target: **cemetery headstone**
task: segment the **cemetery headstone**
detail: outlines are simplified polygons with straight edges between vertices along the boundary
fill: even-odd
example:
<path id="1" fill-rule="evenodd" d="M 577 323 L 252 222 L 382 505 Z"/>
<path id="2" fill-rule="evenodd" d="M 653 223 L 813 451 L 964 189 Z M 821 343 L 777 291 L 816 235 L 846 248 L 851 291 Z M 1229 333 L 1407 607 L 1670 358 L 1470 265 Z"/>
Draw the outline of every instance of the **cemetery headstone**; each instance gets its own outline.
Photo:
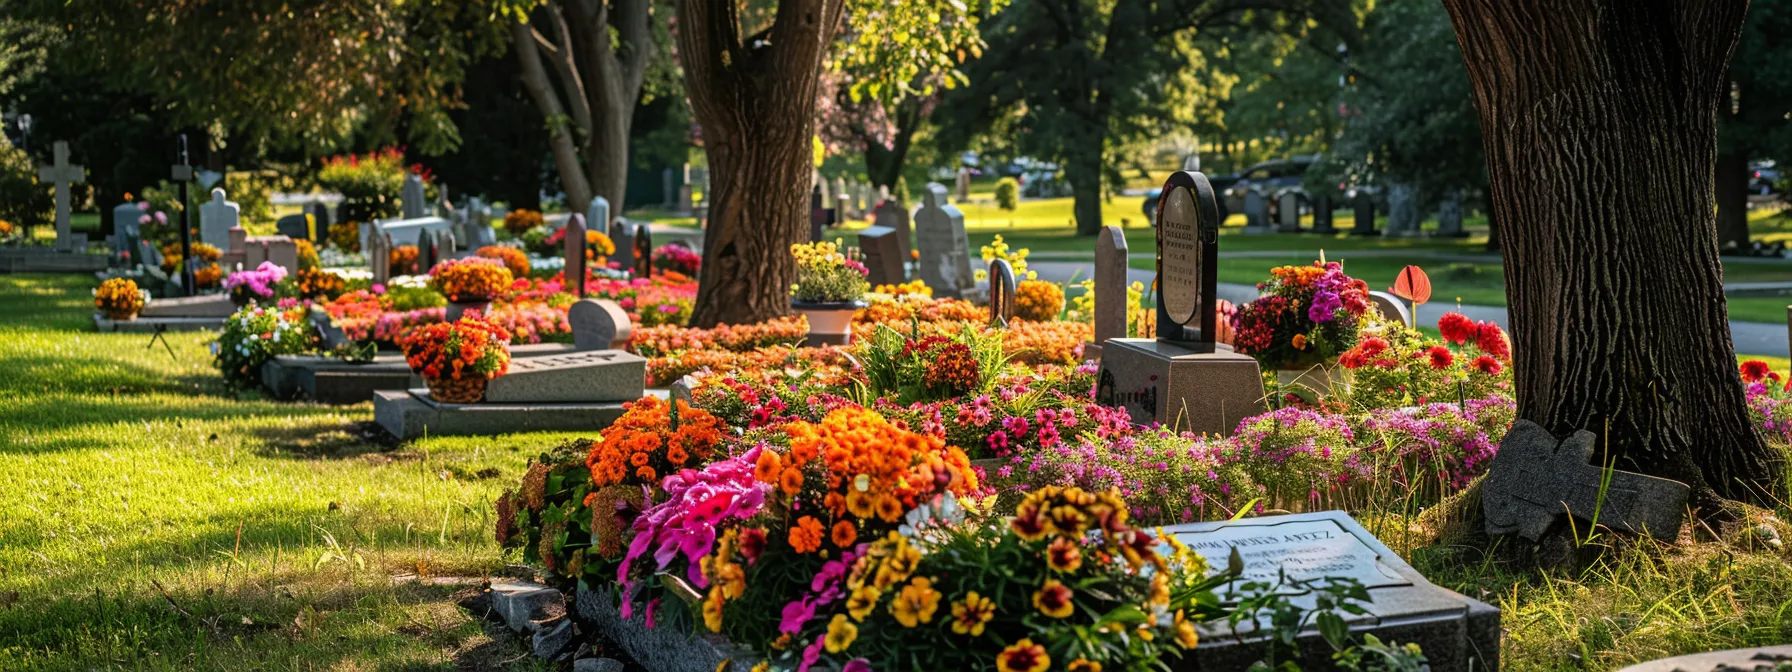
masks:
<path id="1" fill-rule="evenodd" d="M 1095 248 L 1094 291 L 1094 334 L 1096 350 L 1088 355 L 1099 357 L 1101 347 L 1111 339 L 1128 337 L 1129 312 L 1131 308 L 1128 296 L 1128 243 L 1123 231 L 1117 226 L 1104 226 L 1098 234 Z"/>
<path id="2" fill-rule="evenodd" d="M 1332 203 L 1329 194 L 1321 193 L 1312 197 L 1312 205 L 1314 224 L 1312 231 L 1319 234 L 1332 234 L 1336 233 Z"/>
<path id="3" fill-rule="evenodd" d="M 1413 320 L 1405 302 L 1389 293 L 1378 291 L 1370 291 L 1369 295 L 1370 303 L 1386 320 L 1397 322 L 1403 325 L 1411 325 Z"/>
<path id="4" fill-rule="evenodd" d="M 924 203 L 912 213 L 919 253 L 918 270 L 920 278 L 941 298 L 960 298 L 975 285 L 971 267 L 963 214 L 948 202 L 945 187 L 936 183 L 929 183 L 924 190 Z"/>
<path id="5" fill-rule="evenodd" d="M 1113 338 L 1104 343 L 1095 396 L 1100 404 L 1125 408 L 1137 424 L 1164 423 L 1178 430 L 1222 434 L 1233 429 L 1242 418 L 1262 412 L 1264 393 L 1257 361 L 1217 342 L 1217 280 L 1219 211 L 1217 198 L 1204 175 L 1179 170 L 1165 183 L 1156 213 L 1157 259 L 1157 339 Z"/>
<path id="6" fill-rule="evenodd" d="M 1284 581 L 1324 583 L 1327 579 L 1353 579 L 1370 593 L 1361 614 L 1341 614 L 1353 633 L 1369 633 L 1385 641 L 1419 644 L 1432 672 L 1475 672 L 1499 669 L 1500 611 L 1495 607 L 1433 584 L 1343 511 L 1326 511 L 1165 526 L 1163 532 L 1205 558 L 1213 575 L 1225 571 L 1234 551 L 1243 565 L 1241 575 L 1219 591 L 1222 595 L 1247 582 L 1263 583 L 1299 601 L 1302 590 Z M 1235 627 L 1223 619 L 1200 627 L 1199 670 L 1245 669 L 1262 656 L 1264 621 L 1244 621 Z M 1296 648 L 1309 660 L 1329 660 L 1332 649 L 1315 626 L 1307 626 L 1295 638 Z"/>
<path id="7" fill-rule="evenodd" d="M 1349 232 L 1353 235 L 1370 236 L 1380 235 L 1376 228 L 1375 222 L 1376 208 L 1373 197 L 1364 190 L 1357 190 L 1352 200 L 1353 229 Z"/>
<path id="8" fill-rule="evenodd" d="M 427 275 L 440 259 L 439 252 L 436 246 L 436 238 L 431 231 L 424 229 L 418 229 L 416 244 L 418 249 L 416 274 Z"/>
<path id="9" fill-rule="evenodd" d="M 148 212 L 140 208 L 137 202 L 124 202 L 114 207 L 112 213 L 113 249 L 121 253 L 129 252 L 133 263 L 147 263 L 138 251 L 142 228 L 141 219 L 148 216 Z"/>
<path id="10" fill-rule="evenodd" d="M 988 269 L 989 281 L 989 321 L 992 326 L 1007 326 L 1014 316 L 1017 284 L 1015 273 L 1009 262 L 1003 259 L 993 259 Z"/>
<path id="11" fill-rule="evenodd" d="M 1529 420 L 1518 420 L 1501 442 L 1482 488 L 1482 503 L 1489 535 L 1517 534 L 1532 541 L 1538 540 L 1564 512 L 1584 521 L 1595 522 L 1613 529 L 1671 541 L 1678 536 L 1690 487 L 1676 481 L 1622 471 L 1609 471 L 1589 462 L 1594 454 L 1596 435 L 1583 429 L 1560 442 L 1547 430 Z"/>
<path id="12" fill-rule="evenodd" d="M 313 243 L 320 243 L 326 240 L 328 236 L 328 231 L 333 222 L 328 203 L 320 201 L 312 203 L 306 210 L 311 214 L 314 227 L 310 237 Z"/>
<path id="13" fill-rule="evenodd" d="M 1278 206 L 1277 210 L 1279 233 L 1300 233 L 1302 229 L 1300 219 L 1300 203 L 1302 196 L 1299 192 L 1293 189 L 1288 189 L 1281 192 L 1278 196 Z"/>
<path id="14" fill-rule="evenodd" d="M 615 252 L 612 258 L 612 264 L 623 270 L 633 269 L 634 265 L 634 228 L 625 221 L 617 220 L 613 228 L 611 236 Z"/>
<path id="15" fill-rule="evenodd" d="M 373 396 L 375 421 L 394 436 L 405 438 L 416 436 L 489 435 L 526 431 L 595 431 L 603 429 L 624 413 L 623 404 L 643 397 L 646 368 L 645 359 L 622 350 L 597 350 L 512 359 L 508 373 L 488 382 L 483 402 L 471 404 L 442 403 L 432 399 L 426 389 L 378 390 Z"/>
<path id="16" fill-rule="evenodd" d="M 910 251 L 913 247 L 909 222 L 910 212 L 891 199 L 883 199 L 874 208 L 874 226 L 892 229 L 898 246 L 898 258 L 904 269 L 911 258 Z"/>
<path id="17" fill-rule="evenodd" d="M 452 229 L 443 229 L 436 232 L 434 242 L 436 253 L 437 261 L 448 259 L 458 258 L 456 238 Z"/>
<path id="18" fill-rule="evenodd" d="M 574 214 L 567 223 L 563 240 L 564 267 L 563 272 L 566 289 L 576 296 L 582 299 L 586 296 L 587 289 L 584 280 L 587 276 L 586 237 L 586 221 L 583 215 Z"/>
<path id="19" fill-rule="evenodd" d="M 1455 238 L 1466 237 L 1470 234 L 1463 227 L 1463 217 L 1461 195 L 1459 191 L 1452 190 L 1440 205 L 1438 215 L 1438 224 L 1437 236 Z"/>
<path id="20" fill-rule="evenodd" d="M 588 231 L 595 231 L 609 237 L 611 220 L 610 213 L 610 204 L 604 196 L 595 196 L 591 201 L 585 215 L 585 223 Z"/>
<path id="21" fill-rule="evenodd" d="M 422 180 L 419 175 L 407 172 L 401 191 L 401 213 L 404 219 L 419 219 L 429 215 L 429 209 Z"/>
<path id="22" fill-rule="evenodd" d="M 226 200 L 224 190 L 216 188 L 211 191 L 211 200 L 200 207 L 200 230 L 201 242 L 223 249 L 229 249 L 230 242 L 230 229 L 240 227 L 240 209 L 237 203 Z"/>
<path id="23" fill-rule="evenodd" d="M 970 196 L 970 174 L 968 170 L 964 168 L 960 168 L 956 175 L 956 180 L 957 202 L 963 203 L 968 201 Z"/>
<path id="24" fill-rule="evenodd" d="M 902 256 L 896 231 L 888 227 L 872 226 L 859 232 L 859 247 L 863 255 L 863 260 L 869 271 L 868 280 L 873 286 L 902 284 L 906 281 Z"/>
<path id="25" fill-rule="evenodd" d="M 574 345 L 577 350 L 593 350 L 624 349 L 632 333 L 632 325 L 628 314 L 613 302 L 606 300 L 582 299 L 569 306 L 567 316 L 568 323 L 574 337 Z"/>
<path id="26" fill-rule="evenodd" d="M 1777 672 L 1792 666 L 1792 645 L 1780 645 L 1684 655 L 1641 663 L 1620 669 L 1618 672 Z"/>
<path id="27" fill-rule="evenodd" d="M 821 241 L 824 235 L 823 229 L 827 222 L 826 210 L 823 206 L 822 188 L 819 184 L 812 188 L 811 198 L 810 235 L 810 243 Z"/>
<path id="28" fill-rule="evenodd" d="M 430 216 L 416 219 L 378 220 L 360 224 L 361 247 L 365 250 L 371 237 L 374 233 L 383 233 L 391 236 L 394 241 L 414 241 L 419 239 L 423 232 L 452 229 L 455 223 L 444 218 Z"/>
<path id="29" fill-rule="evenodd" d="M 1272 231 L 1269 220 L 1268 203 L 1264 196 L 1255 188 L 1245 190 L 1243 198 L 1243 213 L 1247 220 L 1244 233 L 1264 233 Z"/>
<path id="30" fill-rule="evenodd" d="M 675 208 L 678 193 L 675 178 L 675 172 L 670 168 L 665 168 L 662 173 L 662 199 L 663 205 L 666 209 L 670 210 Z"/>
<path id="31" fill-rule="evenodd" d="M 380 232 L 372 238 L 371 245 L 364 248 L 371 266 L 372 284 L 383 285 L 387 283 L 391 276 L 390 254 L 393 246 L 389 235 Z"/>
<path id="32" fill-rule="evenodd" d="M 1384 236 L 1413 236 L 1420 234 L 1418 194 L 1416 188 L 1403 184 L 1391 184 L 1388 188 L 1388 213 Z"/>
<path id="33" fill-rule="evenodd" d="M 623 351 L 605 349 L 592 351 L 580 351 L 558 355 L 512 359 L 508 374 L 491 380 L 487 385 L 485 401 L 493 404 L 543 402 L 612 402 L 632 400 L 630 394 L 639 394 L 645 377 L 644 367 L 632 379 L 627 376 L 636 367 L 625 366 L 618 368 L 615 363 L 645 362 Z"/>
<path id="34" fill-rule="evenodd" d="M 653 245 L 651 230 L 646 223 L 636 225 L 633 241 L 635 276 L 641 278 L 651 278 Z"/>
<path id="35" fill-rule="evenodd" d="M 834 181 L 833 186 L 834 204 L 839 221 L 843 221 L 852 216 L 851 207 L 851 197 L 848 191 L 848 186 L 844 177 L 837 177 Z"/>
<path id="36" fill-rule="evenodd" d="M 84 234 L 77 247 L 77 240 L 71 229 L 71 219 L 72 199 L 70 191 L 70 184 L 85 181 L 85 170 L 83 166 L 69 163 L 69 151 L 67 142 L 58 141 L 53 144 L 53 163 L 39 167 L 38 178 L 40 182 L 54 184 L 54 219 L 57 249 L 79 252 L 85 249 Z"/>
<path id="37" fill-rule="evenodd" d="M 694 209 L 694 191 L 691 176 L 691 169 L 689 164 L 684 164 L 682 171 L 682 177 L 678 192 L 677 210 L 681 213 L 691 213 Z"/>
<path id="38" fill-rule="evenodd" d="M 279 234 L 297 240 L 311 240 L 311 232 L 317 227 L 311 213 L 299 213 L 280 218 L 276 223 L 276 229 Z"/>
<path id="39" fill-rule="evenodd" d="M 469 198 L 464 227 L 468 235 L 470 249 L 476 250 L 483 247 L 496 244 L 495 232 L 491 224 L 492 219 L 490 206 L 477 197 Z"/>

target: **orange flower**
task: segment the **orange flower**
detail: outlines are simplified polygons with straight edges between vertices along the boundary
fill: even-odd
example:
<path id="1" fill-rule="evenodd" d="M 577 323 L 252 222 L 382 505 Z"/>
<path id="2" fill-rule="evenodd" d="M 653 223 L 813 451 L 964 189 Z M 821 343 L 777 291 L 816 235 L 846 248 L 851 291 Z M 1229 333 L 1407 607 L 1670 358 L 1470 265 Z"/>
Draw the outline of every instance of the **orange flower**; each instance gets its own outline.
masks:
<path id="1" fill-rule="evenodd" d="M 1096 661 L 1091 661 L 1083 658 L 1079 658 L 1070 662 L 1066 668 L 1067 672 L 1102 672 L 1103 667 L 1101 663 Z"/>
<path id="2" fill-rule="evenodd" d="M 997 669 L 1001 672 L 1043 672 L 1050 667 L 1051 659 L 1043 646 L 1035 644 L 1029 639 L 1024 638 L 1004 649 L 997 657 Z"/>
<path id="3" fill-rule="evenodd" d="M 1066 618 L 1073 614 L 1075 610 L 1072 591 L 1063 584 L 1055 579 L 1048 579 L 1042 588 L 1034 593 L 1032 597 L 1032 603 L 1040 612 L 1053 618 Z"/>
<path id="4" fill-rule="evenodd" d="M 802 488 L 804 481 L 802 472 L 797 467 L 784 470 L 779 480 L 779 484 L 781 491 L 788 495 L 796 495 Z"/>
<path id="5" fill-rule="evenodd" d="M 1308 338 L 1303 334 L 1296 334 L 1291 340 L 1292 346 L 1297 350 L 1305 350 L 1308 343 Z"/>
<path id="6" fill-rule="evenodd" d="M 705 463 L 714 455 L 714 447 L 721 439 L 721 421 L 707 411 L 693 408 L 683 401 L 676 401 L 678 422 L 675 427 L 671 419 L 672 406 L 657 398 L 647 397 L 627 405 L 628 410 L 591 447 L 587 460 L 594 487 L 623 484 L 631 473 L 641 480 L 638 484 L 658 485 L 658 474 L 674 472 L 692 462 Z"/>
<path id="7" fill-rule="evenodd" d="M 808 553 L 819 549 L 823 538 L 823 531 L 821 523 L 811 516 L 803 516 L 798 520 L 797 524 L 790 529 L 788 536 L 789 544 L 799 553 Z"/>
<path id="8" fill-rule="evenodd" d="M 776 483 L 781 469 L 781 461 L 778 453 L 771 450 L 762 450 L 755 464 L 755 480 L 766 483 Z"/>
<path id="9" fill-rule="evenodd" d="M 1058 537 L 1047 547 L 1047 556 L 1048 564 L 1053 570 L 1064 573 L 1072 573 L 1078 570 L 1082 563 L 1082 557 L 1077 543 L 1068 537 Z"/>
<path id="10" fill-rule="evenodd" d="M 857 539 L 857 530 L 853 523 L 844 519 L 835 523 L 831 530 L 831 539 L 836 546 L 845 549 L 850 548 Z"/>

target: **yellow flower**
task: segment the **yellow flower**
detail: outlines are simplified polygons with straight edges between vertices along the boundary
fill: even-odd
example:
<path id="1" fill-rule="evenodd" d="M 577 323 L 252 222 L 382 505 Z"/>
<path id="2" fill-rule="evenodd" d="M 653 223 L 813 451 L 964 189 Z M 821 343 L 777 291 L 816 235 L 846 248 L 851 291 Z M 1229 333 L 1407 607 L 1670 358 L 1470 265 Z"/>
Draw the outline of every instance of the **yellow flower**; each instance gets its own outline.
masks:
<path id="1" fill-rule="evenodd" d="M 751 668 L 750 672 L 769 672 L 770 668 L 770 663 L 763 660 Z M 1098 670 L 1094 672 L 1100 672 Z"/>
<path id="2" fill-rule="evenodd" d="M 904 627 L 912 628 L 922 623 L 930 622 L 937 608 L 941 595 L 932 588 L 930 579 L 926 577 L 918 577 L 902 588 L 890 606 L 891 613 Z"/>
<path id="3" fill-rule="evenodd" d="M 720 588 L 712 588 L 702 606 L 702 613 L 706 627 L 713 632 L 720 632 L 723 624 L 723 611 L 724 599 Z"/>
<path id="4" fill-rule="evenodd" d="M 1068 617 L 1074 613 L 1075 608 L 1072 591 L 1056 579 L 1050 579 L 1045 582 L 1044 586 L 1033 594 L 1032 599 L 1033 605 L 1042 613 L 1048 616 L 1061 619 Z"/>
<path id="5" fill-rule="evenodd" d="M 952 604 L 953 621 L 951 627 L 955 633 L 979 636 L 983 633 L 986 624 L 993 618 L 994 604 L 990 599 L 979 595 L 976 591 L 969 591 L 963 600 Z"/>
<path id="6" fill-rule="evenodd" d="M 826 650 L 830 653 L 840 653 L 845 651 L 857 637 L 858 629 L 848 618 L 846 614 L 835 614 L 829 624 L 824 641 Z"/>
<path id="7" fill-rule="evenodd" d="M 1067 672 L 1102 672 L 1103 667 L 1101 663 L 1096 661 L 1091 661 L 1083 658 L 1079 658 L 1070 662 L 1067 668 Z"/>
<path id="8" fill-rule="evenodd" d="M 1051 659 L 1044 647 L 1033 643 L 1030 639 L 1024 638 L 1005 649 L 997 656 L 997 668 L 999 672 L 1043 672 L 1050 667 Z"/>
<path id="9" fill-rule="evenodd" d="M 1171 597 L 1169 587 L 1169 581 L 1166 573 L 1158 572 L 1152 578 L 1147 599 L 1147 605 L 1168 605 Z"/>
<path id="10" fill-rule="evenodd" d="M 878 589 L 868 586 L 858 587 L 853 591 L 847 602 L 848 613 L 854 620 L 863 621 L 875 607 L 877 601 L 881 594 Z"/>
<path id="11" fill-rule="evenodd" d="M 1199 637 L 1193 622 L 1185 619 L 1184 611 L 1178 610 L 1174 616 L 1173 627 L 1177 643 L 1185 649 L 1195 649 L 1199 643 Z"/>

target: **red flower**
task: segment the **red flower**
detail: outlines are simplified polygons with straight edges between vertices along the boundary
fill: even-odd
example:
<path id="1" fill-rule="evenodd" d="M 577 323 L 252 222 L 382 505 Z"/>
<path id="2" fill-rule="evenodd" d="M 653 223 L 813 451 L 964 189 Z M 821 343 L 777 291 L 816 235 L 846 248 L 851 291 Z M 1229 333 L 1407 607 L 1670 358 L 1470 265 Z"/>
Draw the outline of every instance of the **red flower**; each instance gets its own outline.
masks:
<path id="1" fill-rule="evenodd" d="M 1433 346 L 1426 351 L 1430 366 L 1435 369 L 1442 369 L 1450 366 L 1453 362 L 1453 354 L 1450 350 L 1443 346 Z"/>
<path id="2" fill-rule="evenodd" d="M 1504 332 L 1495 324 L 1490 321 L 1476 325 L 1477 332 L 1475 336 L 1477 347 L 1488 354 L 1503 360 L 1510 358 L 1510 344 Z"/>
<path id="3" fill-rule="evenodd" d="M 1477 325 L 1471 320 L 1460 313 L 1450 312 L 1441 317 L 1438 323 L 1438 327 L 1443 339 L 1454 344 L 1463 344 L 1477 335 Z"/>
<path id="4" fill-rule="evenodd" d="M 1356 346 L 1342 354 L 1339 359 L 1341 365 L 1348 369 L 1359 368 L 1385 352 L 1389 346 L 1388 342 L 1378 337 L 1371 337 L 1364 340 Z"/>
<path id="5" fill-rule="evenodd" d="M 1740 372 L 1743 380 L 1750 383 L 1759 382 L 1765 379 L 1770 374 L 1769 365 L 1763 361 L 1759 360 L 1750 360 L 1740 364 Z"/>
<path id="6" fill-rule="evenodd" d="M 1503 365 L 1496 359 L 1490 356 L 1482 355 L 1474 360 L 1470 365 L 1475 369 L 1486 375 L 1493 376 L 1498 375 L 1503 369 Z"/>

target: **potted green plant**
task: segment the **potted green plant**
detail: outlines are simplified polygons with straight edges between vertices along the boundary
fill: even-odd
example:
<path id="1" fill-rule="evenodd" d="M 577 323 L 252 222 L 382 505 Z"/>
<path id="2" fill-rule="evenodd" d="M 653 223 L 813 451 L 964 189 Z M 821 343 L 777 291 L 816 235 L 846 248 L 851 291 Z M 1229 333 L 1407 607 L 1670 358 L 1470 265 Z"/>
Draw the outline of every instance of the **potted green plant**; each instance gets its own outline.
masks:
<path id="1" fill-rule="evenodd" d="M 852 317 L 857 310 L 866 306 L 862 296 L 869 290 L 867 266 L 842 251 L 842 247 L 829 241 L 792 245 L 791 250 L 797 262 L 797 278 L 791 289 L 792 308 L 807 319 L 809 324 L 808 345 L 843 345 L 850 342 Z"/>

